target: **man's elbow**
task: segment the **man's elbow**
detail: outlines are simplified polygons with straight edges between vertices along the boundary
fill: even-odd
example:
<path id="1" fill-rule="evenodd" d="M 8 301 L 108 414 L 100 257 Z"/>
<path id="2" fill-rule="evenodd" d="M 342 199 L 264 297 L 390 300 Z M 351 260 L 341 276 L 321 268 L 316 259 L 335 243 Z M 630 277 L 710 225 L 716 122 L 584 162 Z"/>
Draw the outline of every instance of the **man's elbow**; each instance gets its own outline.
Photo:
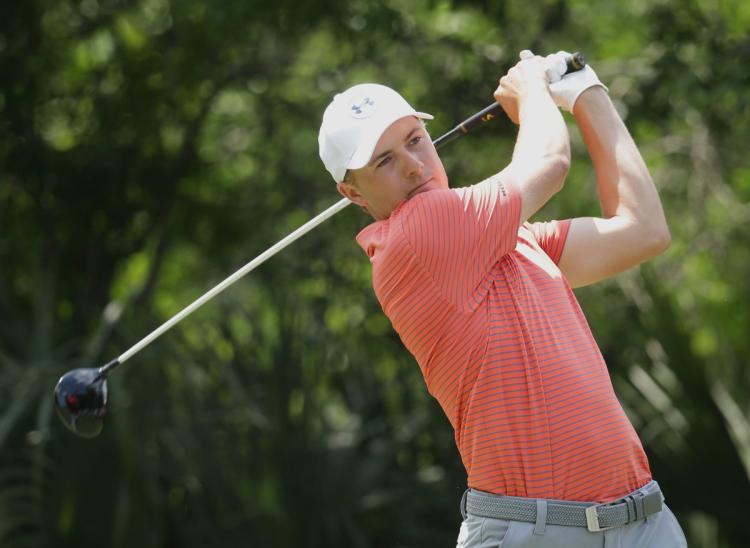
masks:
<path id="1" fill-rule="evenodd" d="M 548 157 L 547 162 L 548 163 L 547 172 L 549 179 L 554 184 L 555 192 L 560 191 L 563 187 L 570 168 L 570 156 L 562 153 Z"/>
<path id="2" fill-rule="evenodd" d="M 552 193 L 555 194 L 561 190 L 570 169 L 570 156 L 561 153 L 559 154 L 549 154 L 544 157 L 543 162 L 543 177 Z"/>
<path id="3" fill-rule="evenodd" d="M 654 257 L 663 253 L 670 247 L 672 239 L 670 231 L 666 223 L 651 230 L 649 235 L 644 240 L 647 249 L 645 250 L 649 258 Z"/>
<path id="4" fill-rule="evenodd" d="M 670 246 L 672 241 L 672 237 L 669 228 L 665 225 L 658 239 L 658 243 L 659 253 L 665 252 Z"/>

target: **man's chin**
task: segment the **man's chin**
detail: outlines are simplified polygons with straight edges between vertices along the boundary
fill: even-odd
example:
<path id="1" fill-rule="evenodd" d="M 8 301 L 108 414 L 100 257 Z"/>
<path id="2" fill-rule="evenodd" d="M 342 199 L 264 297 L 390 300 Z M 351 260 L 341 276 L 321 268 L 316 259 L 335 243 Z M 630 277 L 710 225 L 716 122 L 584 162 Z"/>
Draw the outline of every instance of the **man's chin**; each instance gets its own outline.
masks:
<path id="1" fill-rule="evenodd" d="M 412 198 L 418 194 L 432 190 L 438 189 L 438 185 L 434 182 L 435 181 L 431 179 L 426 181 L 408 193 L 407 199 Z"/>

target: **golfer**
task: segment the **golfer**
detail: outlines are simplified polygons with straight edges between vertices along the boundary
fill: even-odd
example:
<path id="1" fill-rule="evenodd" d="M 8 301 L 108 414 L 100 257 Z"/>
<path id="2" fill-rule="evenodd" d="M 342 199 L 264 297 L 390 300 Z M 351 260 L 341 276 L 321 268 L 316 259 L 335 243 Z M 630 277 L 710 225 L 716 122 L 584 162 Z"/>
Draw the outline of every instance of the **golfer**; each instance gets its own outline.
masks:
<path id="1" fill-rule="evenodd" d="M 371 262 L 373 289 L 387 317 L 419 364 L 429 392 L 437 399 L 455 430 L 455 440 L 468 476 L 468 488 L 461 502 L 462 521 L 458 547 L 686 547 L 684 535 L 651 474 L 640 440 L 615 396 L 605 363 L 572 290 L 613 276 L 666 250 L 670 235 L 659 198 L 646 165 L 601 82 L 590 67 L 562 78 L 551 69 L 565 52 L 543 58 L 524 51 L 519 62 L 502 77 L 493 96 L 519 128 L 512 158 L 507 166 L 481 183 L 453 189 L 424 125 L 432 116 L 414 110 L 395 90 L 376 84 L 357 85 L 336 96 L 324 113 L 319 135 L 320 155 L 341 193 L 376 219 L 356 237 Z M 569 131 L 558 107 L 573 113 L 592 159 L 602 216 L 530 223 L 528 219 L 562 188 L 570 163 Z"/>

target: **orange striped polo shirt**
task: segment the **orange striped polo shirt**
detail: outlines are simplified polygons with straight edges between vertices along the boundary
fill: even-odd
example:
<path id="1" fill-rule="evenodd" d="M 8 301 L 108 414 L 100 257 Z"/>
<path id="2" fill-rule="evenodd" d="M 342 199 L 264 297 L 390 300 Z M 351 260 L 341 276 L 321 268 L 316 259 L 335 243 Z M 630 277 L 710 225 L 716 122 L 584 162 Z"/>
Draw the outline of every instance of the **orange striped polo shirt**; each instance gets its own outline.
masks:
<path id="1" fill-rule="evenodd" d="M 614 393 L 606 365 L 573 292 L 557 266 L 571 222 L 520 223 L 521 199 L 519 191 L 492 178 L 471 187 L 423 192 L 399 204 L 388 219 L 369 224 L 356 238 L 371 260 L 374 291 L 383 309 L 408 350 L 416 357 L 430 393 L 437 399 L 454 429 L 455 439 L 472 488 L 512 496 L 600 502 L 616 499 L 646 484 L 652 476 L 640 441 Z"/>

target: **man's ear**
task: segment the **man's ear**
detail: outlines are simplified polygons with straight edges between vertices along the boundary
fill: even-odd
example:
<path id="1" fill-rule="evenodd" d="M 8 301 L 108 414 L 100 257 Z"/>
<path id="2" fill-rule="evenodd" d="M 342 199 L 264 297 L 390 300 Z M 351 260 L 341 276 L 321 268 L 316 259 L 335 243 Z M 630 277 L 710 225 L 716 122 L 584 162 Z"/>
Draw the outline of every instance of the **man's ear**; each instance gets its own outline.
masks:
<path id="1" fill-rule="evenodd" d="M 354 184 L 345 182 L 339 182 L 337 186 L 338 191 L 345 197 L 358 206 L 366 213 L 371 215 L 367 207 L 367 203 L 365 199 L 361 194 Z"/>
<path id="2" fill-rule="evenodd" d="M 345 182 L 337 183 L 337 188 L 340 194 L 347 198 L 352 202 L 361 207 L 366 208 L 366 202 L 364 198 L 359 191 L 353 184 Z"/>

